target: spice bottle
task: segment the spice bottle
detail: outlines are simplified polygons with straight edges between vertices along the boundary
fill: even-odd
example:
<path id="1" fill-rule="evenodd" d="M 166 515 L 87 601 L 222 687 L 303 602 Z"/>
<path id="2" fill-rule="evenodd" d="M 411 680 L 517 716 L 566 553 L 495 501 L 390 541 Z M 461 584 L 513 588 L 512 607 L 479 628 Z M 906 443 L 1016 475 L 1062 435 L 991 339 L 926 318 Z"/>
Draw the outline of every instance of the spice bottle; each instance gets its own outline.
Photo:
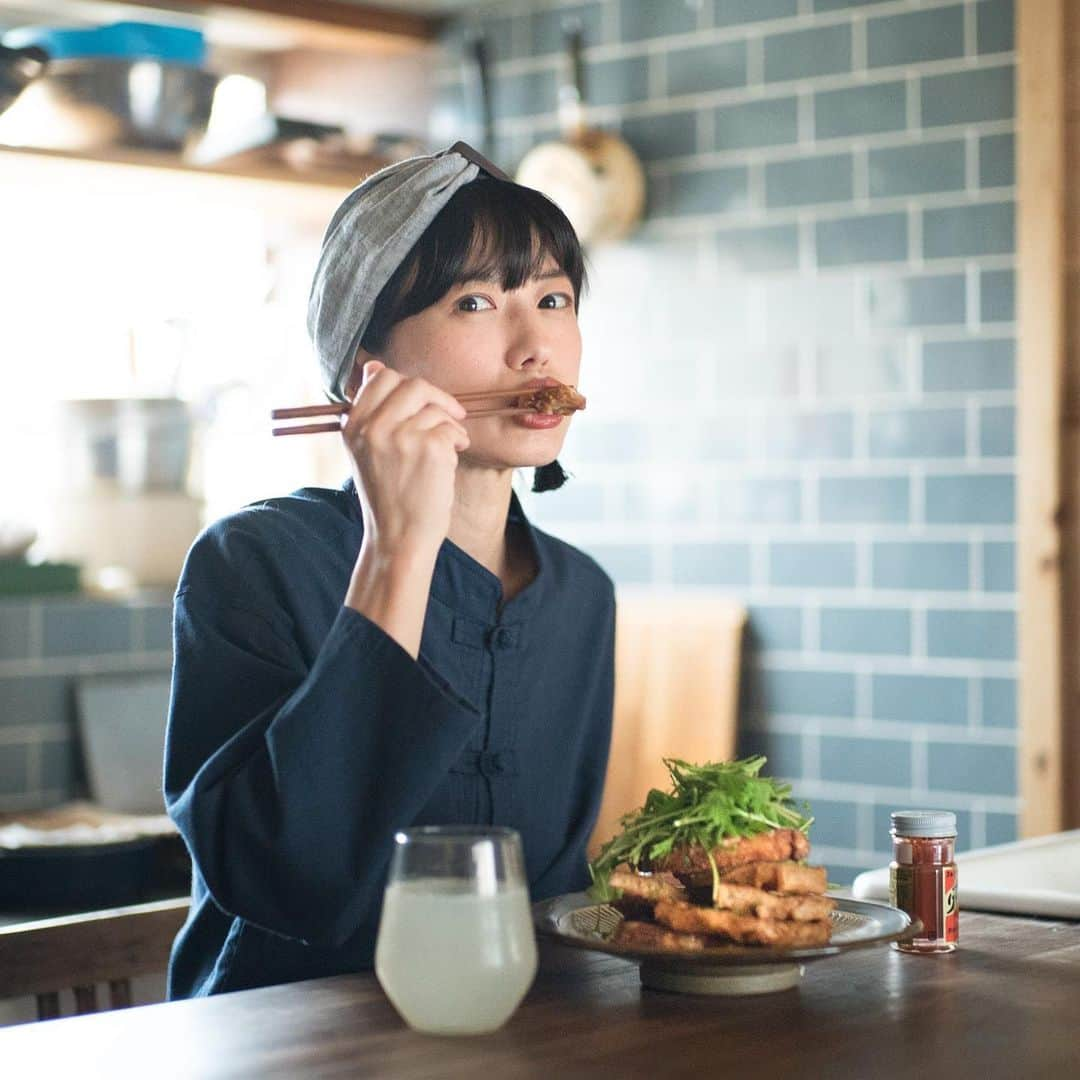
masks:
<path id="1" fill-rule="evenodd" d="M 898 811 L 891 814 L 891 833 L 893 840 L 893 860 L 890 866 L 890 895 L 892 904 L 922 922 L 923 928 L 918 937 L 908 942 L 893 944 L 893 948 L 905 952 L 930 954 L 952 952 L 957 946 L 959 935 L 959 910 L 957 892 L 957 868 L 954 860 L 956 833 L 955 813 L 943 811 Z"/>

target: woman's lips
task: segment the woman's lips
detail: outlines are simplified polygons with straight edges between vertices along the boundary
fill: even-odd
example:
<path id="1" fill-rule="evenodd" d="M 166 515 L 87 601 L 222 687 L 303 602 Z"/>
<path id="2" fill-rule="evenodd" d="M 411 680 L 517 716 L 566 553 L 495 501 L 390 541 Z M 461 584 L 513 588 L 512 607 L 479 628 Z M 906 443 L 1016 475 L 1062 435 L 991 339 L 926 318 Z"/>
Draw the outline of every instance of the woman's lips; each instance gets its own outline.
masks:
<path id="1" fill-rule="evenodd" d="M 530 412 L 507 417 L 524 427 L 541 430 L 557 427 L 566 417 L 559 414 L 550 414 Z"/>

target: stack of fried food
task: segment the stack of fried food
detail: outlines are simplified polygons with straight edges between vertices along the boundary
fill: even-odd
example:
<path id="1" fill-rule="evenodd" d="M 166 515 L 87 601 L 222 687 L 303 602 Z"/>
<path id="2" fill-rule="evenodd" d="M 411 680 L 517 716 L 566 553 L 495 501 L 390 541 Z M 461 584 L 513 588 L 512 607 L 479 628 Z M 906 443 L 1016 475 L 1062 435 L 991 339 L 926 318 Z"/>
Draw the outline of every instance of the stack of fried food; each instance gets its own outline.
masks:
<path id="1" fill-rule="evenodd" d="M 723 840 L 711 851 L 720 877 L 715 883 L 706 850 L 699 845 L 680 846 L 642 870 L 620 868 L 612 871 L 608 884 L 622 893 L 613 903 L 625 915 L 614 937 L 617 943 L 630 946 L 689 952 L 737 944 L 787 948 L 824 946 L 830 940 L 833 900 L 824 895 L 827 885 L 826 868 L 806 865 L 810 844 L 800 829 L 780 828 L 750 836 Z"/>

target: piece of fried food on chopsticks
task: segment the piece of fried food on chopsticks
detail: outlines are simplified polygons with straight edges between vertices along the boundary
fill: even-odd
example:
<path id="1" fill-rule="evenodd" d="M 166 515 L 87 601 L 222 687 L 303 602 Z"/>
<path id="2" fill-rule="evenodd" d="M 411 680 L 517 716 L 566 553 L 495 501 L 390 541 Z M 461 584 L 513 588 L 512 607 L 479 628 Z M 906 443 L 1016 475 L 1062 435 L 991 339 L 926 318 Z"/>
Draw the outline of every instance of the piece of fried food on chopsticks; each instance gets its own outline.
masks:
<path id="1" fill-rule="evenodd" d="M 583 410 L 586 406 L 586 399 L 573 386 L 562 384 L 555 386 L 541 387 L 520 396 L 514 401 L 517 408 L 527 408 L 539 413 L 568 415 L 578 410 Z"/>
<path id="2" fill-rule="evenodd" d="M 826 892 L 828 884 L 826 867 L 810 866 L 791 861 L 774 861 L 749 864 L 720 872 L 720 879 L 724 882 L 752 886 L 760 889 L 788 894 L 820 894 Z"/>
<path id="3" fill-rule="evenodd" d="M 653 910 L 657 922 L 679 932 L 716 936 L 743 944 L 767 945 L 782 948 L 814 947 L 827 944 L 831 935 L 831 921 L 827 919 L 807 922 L 758 918 L 682 902 L 660 901 Z"/>

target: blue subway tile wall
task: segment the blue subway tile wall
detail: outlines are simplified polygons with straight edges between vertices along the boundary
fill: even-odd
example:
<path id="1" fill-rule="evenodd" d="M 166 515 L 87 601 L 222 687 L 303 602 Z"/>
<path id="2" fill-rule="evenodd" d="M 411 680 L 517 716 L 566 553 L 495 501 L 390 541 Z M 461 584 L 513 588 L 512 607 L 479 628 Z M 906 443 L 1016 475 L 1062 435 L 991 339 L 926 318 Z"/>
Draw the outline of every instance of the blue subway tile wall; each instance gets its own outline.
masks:
<path id="1" fill-rule="evenodd" d="M 571 19 L 583 25 L 594 123 L 621 132 L 645 162 L 649 216 L 629 240 L 589 251 L 591 287 L 582 307 L 583 387 L 591 399 L 560 456 L 574 477 L 561 493 L 522 496 L 535 522 L 593 553 L 622 586 L 702 587 L 742 597 L 751 613 L 741 690 L 740 751 L 768 753 L 771 768 L 820 810 L 816 837 L 838 882 L 881 862 L 888 849 L 888 811 L 899 806 L 936 805 L 959 813 L 961 848 L 1015 838 L 1019 807 L 1016 792 L 1014 31 L 1011 0 L 510 0 L 458 19 L 450 35 L 491 27 L 504 167 L 554 131 L 561 25 Z M 479 130 L 458 59 L 448 57 L 442 99 L 457 102 L 462 138 Z"/>
<path id="2" fill-rule="evenodd" d="M 77 737 L 76 682 L 81 677 L 113 673 L 162 672 L 171 668 L 171 599 L 157 594 L 148 594 L 125 603 L 83 598 L 25 598 L 0 600 L 0 812 L 43 808 L 86 795 L 81 748 Z"/>

